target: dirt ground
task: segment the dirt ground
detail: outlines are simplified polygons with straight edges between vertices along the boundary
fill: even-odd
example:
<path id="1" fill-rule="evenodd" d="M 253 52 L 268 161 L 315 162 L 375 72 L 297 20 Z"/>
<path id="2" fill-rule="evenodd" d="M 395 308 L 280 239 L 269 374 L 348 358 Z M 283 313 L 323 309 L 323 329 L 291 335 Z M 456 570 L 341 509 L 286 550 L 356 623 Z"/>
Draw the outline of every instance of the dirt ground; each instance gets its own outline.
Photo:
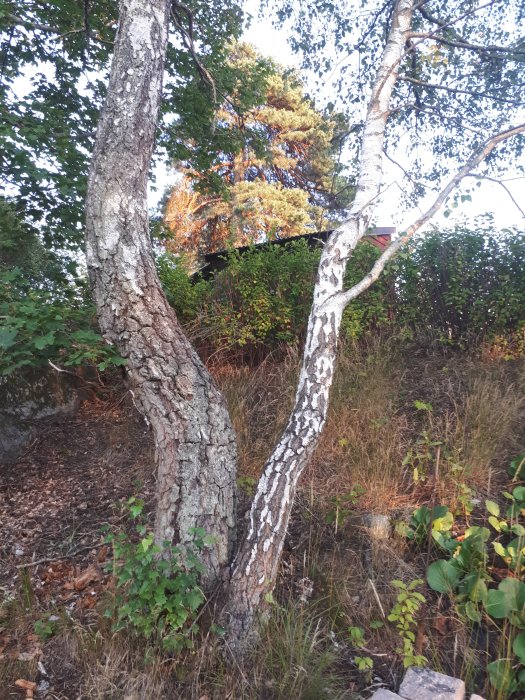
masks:
<path id="1" fill-rule="evenodd" d="M 122 383 L 118 380 L 82 404 L 75 415 L 60 423 L 49 424 L 14 464 L 0 467 L 0 699 L 31 697 L 15 681 L 35 682 L 37 699 L 60 700 L 103 698 L 156 699 L 158 686 L 166 681 L 163 697 L 208 698 L 208 685 L 194 695 L 185 694 L 186 678 L 179 679 L 181 664 L 168 668 L 161 659 L 161 678 L 151 676 L 153 691 L 128 692 L 125 677 L 132 663 L 117 655 L 107 685 L 98 693 L 86 688 L 86 667 L 110 656 L 111 650 L 92 649 L 92 656 L 80 670 L 78 640 L 84 636 L 94 642 L 105 623 L 111 638 L 111 624 L 101 614 L 111 593 L 111 549 L 104 542 L 104 525 L 113 531 L 129 529 L 129 517 L 122 504 L 132 495 L 140 495 L 150 513 L 154 502 L 155 475 L 151 434 Z M 371 437 L 375 425 L 382 444 L 390 440 L 383 415 L 388 407 L 377 398 L 385 393 L 385 380 L 379 377 L 376 393 L 367 375 L 367 403 L 359 399 L 359 423 L 352 397 L 353 386 L 343 384 L 334 394 L 335 412 L 311 471 L 307 471 L 290 525 L 276 595 L 279 600 L 301 601 L 307 587 L 314 586 L 314 598 L 326 607 L 324 615 L 343 636 L 349 625 L 367 627 L 369 621 L 378 618 L 378 597 L 386 609 L 394 601 L 391 580 L 424 578 L 428 555 L 397 541 L 377 545 L 375 552 L 360 526 L 361 512 L 343 519 L 340 530 L 329 517 L 337 502 L 330 496 L 350 490 L 343 478 L 347 470 L 353 479 L 353 455 L 346 449 L 347 435 L 358 445 L 360 432 Z M 466 444 L 476 446 L 477 465 L 484 459 L 490 465 L 488 486 L 479 478 L 477 500 L 497 494 L 508 478 L 506 467 L 510 456 L 523 448 L 522 364 L 488 367 L 431 361 L 424 358 L 389 386 L 410 420 L 416 400 L 431 401 L 436 415 L 445 417 L 434 425 L 446 438 L 459 434 Z M 463 624 L 443 598 L 426 591 L 428 601 L 417 629 L 417 650 L 426 654 L 434 667 L 462 677 L 483 663 L 490 640 L 466 637 Z M 374 686 L 394 687 L 401 672 L 395 633 L 386 626 L 368 637 L 375 670 L 368 681 L 354 669 L 353 652 L 345 643 L 340 653 L 345 693 L 337 697 L 352 697 L 351 688 L 370 696 Z M 250 379 L 246 423 L 235 426 L 251 451 L 261 425 L 269 426 L 269 417 L 276 412 L 267 373 Z M 446 481 L 440 490 L 431 479 L 408 492 L 400 481 L 396 494 L 387 492 L 393 518 L 409 514 L 413 507 L 439 497 L 446 503 L 452 484 Z M 256 474 L 248 459 L 249 469 L 240 470 L 238 523 L 242 529 Z M 388 423 L 403 450 L 406 433 L 411 440 L 420 439 L 395 406 Z M 501 435 L 498 420 L 507 410 L 507 433 Z M 221 689 L 217 699 L 240 697 L 238 687 L 227 696 Z M 275 371 L 275 392 L 282 391 L 281 375 Z M 337 477 L 338 490 L 329 490 L 331 472 Z M 470 374 L 473 378 L 469 395 L 462 387 Z M 371 509 L 365 494 L 357 509 Z M 463 399 L 462 420 L 453 412 Z M 232 397 L 245 396 L 232 383 Z M 367 484 L 371 497 L 374 464 Z M 262 688 L 269 664 L 260 671 Z M 378 461 L 383 472 L 388 451 Z M 454 650 L 466 647 L 469 659 Z M 346 433 L 353 424 L 357 435 Z"/>
<path id="2" fill-rule="evenodd" d="M 76 618 L 85 618 L 95 607 L 106 589 L 108 578 L 104 565 L 111 552 L 104 542 L 103 525 L 116 526 L 127 517 L 119 505 L 133 494 L 138 493 L 148 502 L 153 498 L 154 474 L 151 435 L 124 388 L 118 385 L 104 401 L 96 398 L 84 402 L 74 416 L 59 424 L 52 424 L 31 443 L 16 463 L 0 467 L 0 591 L 4 601 L 17 601 L 21 594 L 26 598 L 26 612 L 59 608 Z M 9 629 L 18 628 L 19 634 L 8 633 L 0 618 L 0 667 L 4 661 L 20 661 L 22 675 L 24 662 L 38 665 L 37 681 L 45 681 L 42 689 L 51 687 L 40 637 L 25 629 L 23 623 L 24 610 L 15 607 L 12 614 L 20 617 L 20 626 L 10 619 Z M 23 697 L 22 691 L 0 687 L 0 698 Z M 58 685 L 67 685 L 67 679 L 61 678 Z"/>

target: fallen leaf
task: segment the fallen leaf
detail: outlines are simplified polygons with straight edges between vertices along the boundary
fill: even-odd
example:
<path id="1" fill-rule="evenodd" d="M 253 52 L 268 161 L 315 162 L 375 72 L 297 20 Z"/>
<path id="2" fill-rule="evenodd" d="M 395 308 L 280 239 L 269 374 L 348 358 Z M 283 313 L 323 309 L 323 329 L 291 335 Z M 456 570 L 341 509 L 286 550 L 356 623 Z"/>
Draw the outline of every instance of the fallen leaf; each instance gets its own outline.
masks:
<path id="1" fill-rule="evenodd" d="M 75 590 L 79 591 L 85 589 L 91 582 L 97 581 L 101 579 L 101 573 L 99 569 L 92 565 L 83 572 L 76 578 L 74 579 L 73 583 Z"/>
<path id="2" fill-rule="evenodd" d="M 446 635 L 448 631 L 448 618 L 442 615 L 439 615 L 434 618 L 433 627 L 438 633 L 442 635 Z"/>

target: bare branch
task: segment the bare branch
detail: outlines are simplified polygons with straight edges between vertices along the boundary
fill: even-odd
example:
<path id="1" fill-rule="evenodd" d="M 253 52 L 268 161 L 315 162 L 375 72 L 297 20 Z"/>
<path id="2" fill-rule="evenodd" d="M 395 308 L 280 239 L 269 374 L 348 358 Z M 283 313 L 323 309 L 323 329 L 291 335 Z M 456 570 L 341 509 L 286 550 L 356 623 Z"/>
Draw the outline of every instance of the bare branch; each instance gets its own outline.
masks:
<path id="1" fill-rule="evenodd" d="M 472 174 L 467 177 L 472 177 L 479 180 L 484 179 L 495 183 L 501 186 L 506 192 L 510 198 L 513 203 L 519 211 L 524 219 L 525 217 L 525 212 L 522 208 L 518 203 L 509 189 L 505 184 L 505 181 L 485 175 L 480 175 Z"/>
<path id="2" fill-rule="evenodd" d="M 415 85 L 432 89 L 441 90 L 456 94 L 464 94 L 476 97 L 488 99 L 498 102 L 506 103 L 515 106 L 521 106 L 523 102 L 498 97 L 489 93 L 480 92 L 458 88 L 452 87 L 442 84 L 430 83 L 413 78 L 409 76 L 400 75 L 398 79 Z"/>
<path id="3" fill-rule="evenodd" d="M 346 291 L 336 295 L 336 300 L 344 310 L 350 301 L 358 296 L 367 289 L 377 280 L 387 264 L 407 241 L 422 227 L 427 223 L 441 207 L 451 193 L 464 178 L 471 175 L 471 171 L 487 158 L 497 145 L 525 131 L 525 123 L 497 134 L 490 138 L 478 149 L 458 172 L 452 177 L 444 188 L 439 193 L 431 207 L 418 218 L 406 231 L 402 236 L 391 244 L 381 255 L 377 260 L 368 274 L 358 283 Z"/>
<path id="4" fill-rule="evenodd" d="M 460 41 L 454 41 L 443 37 L 436 32 L 413 32 L 409 35 L 411 39 L 431 39 L 437 43 L 455 48 L 460 48 L 480 54 L 486 53 L 499 54 L 507 54 L 513 56 L 525 56 L 525 52 L 508 47 L 488 45 L 490 46 L 473 44 L 464 40 Z"/>

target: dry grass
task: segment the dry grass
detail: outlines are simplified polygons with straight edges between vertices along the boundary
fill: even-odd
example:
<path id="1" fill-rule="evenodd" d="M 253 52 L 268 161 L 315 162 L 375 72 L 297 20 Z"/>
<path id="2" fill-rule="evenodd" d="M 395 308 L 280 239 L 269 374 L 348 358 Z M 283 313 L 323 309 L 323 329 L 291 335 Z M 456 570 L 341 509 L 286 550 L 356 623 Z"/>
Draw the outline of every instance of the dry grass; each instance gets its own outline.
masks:
<path id="1" fill-rule="evenodd" d="M 273 614 L 258 646 L 244 662 L 227 657 L 218 636 L 205 632 L 193 652 L 173 658 L 127 635 L 112 632 L 102 618 L 66 623 L 44 646 L 46 667 L 57 688 L 54 697 L 63 700 L 155 700 L 162 697 L 185 700 L 220 700 L 355 699 L 368 695 L 369 677 L 357 670 L 353 657 L 372 654 L 375 674 L 393 688 L 401 671 L 397 633 L 388 624 L 374 632 L 369 626 L 372 620 L 384 621 L 396 598 L 391 579 L 409 581 L 425 576 L 426 554 L 415 554 L 402 539 L 372 540 L 362 517 L 367 513 L 384 513 L 398 518 L 423 502 L 457 503 L 464 487 L 475 489 L 479 497 L 500 490 L 509 458 L 524 448 L 525 372 L 523 362 L 488 362 L 459 355 L 404 355 L 394 341 L 371 340 L 367 345 L 342 348 L 327 424 L 316 454 L 302 481 L 287 540 Z M 298 352 L 292 350 L 285 358 L 269 358 L 257 368 L 224 366 L 215 374 L 228 400 L 239 443 L 240 478 L 255 480 L 284 426 L 293 403 L 299 360 Z M 456 673 L 468 680 L 486 659 L 470 640 L 471 630 L 448 610 L 429 607 L 422 615 L 424 652 L 435 669 Z M 6 608 L 1 625 L 14 635 L 25 636 L 42 611 L 32 610 L 28 586 Z M 0 666 L 0 687 L 7 689 L 18 675 L 31 679 L 37 675 L 36 664 L 14 660 Z M 365 489 L 338 526 L 326 522 L 337 501 L 359 484 Z M 365 628 L 367 652 L 351 647 L 348 635 L 349 626 Z M 405 460 L 408 453 L 428 455 L 421 462 L 421 479 L 415 483 L 412 465 Z M 435 617 L 447 617 L 447 633 L 441 637 L 434 629 Z M 307 603 L 299 599 L 311 583 L 313 590 Z M 120 455 L 122 439 L 116 436 L 114 449 Z M 416 409 L 416 400 L 432 407 Z"/>
<path id="2" fill-rule="evenodd" d="M 285 356 L 275 360 L 271 355 L 255 368 L 227 365 L 216 369 L 215 374 L 218 382 L 227 400 L 232 421 L 237 435 L 239 458 L 238 472 L 241 477 L 257 478 L 267 457 L 279 438 L 292 408 L 300 358 L 296 348 L 290 348 Z"/>

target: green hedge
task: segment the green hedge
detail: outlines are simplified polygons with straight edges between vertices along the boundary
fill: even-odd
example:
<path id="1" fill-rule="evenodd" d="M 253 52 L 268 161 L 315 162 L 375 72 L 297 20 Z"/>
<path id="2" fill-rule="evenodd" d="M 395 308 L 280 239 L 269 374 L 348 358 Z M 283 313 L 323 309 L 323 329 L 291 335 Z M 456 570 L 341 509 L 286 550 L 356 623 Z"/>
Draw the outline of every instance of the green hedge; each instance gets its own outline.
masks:
<path id="1" fill-rule="evenodd" d="M 497 233 L 485 226 L 476 232 L 462 228 L 432 233 L 413 242 L 393 261 L 377 283 L 350 304 L 344 314 L 342 329 L 345 338 L 358 339 L 368 332 L 384 330 L 409 337 L 421 343 L 430 341 L 460 347 L 473 347 L 481 341 L 496 339 L 505 357 L 525 352 L 525 235 L 515 229 Z M 285 246 L 254 247 L 245 253 L 231 252 L 227 267 L 208 281 L 190 276 L 179 259 L 162 255 L 158 261 L 159 274 L 169 300 L 195 340 L 215 350 L 234 350 L 258 357 L 284 344 L 290 344 L 304 338 L 320 251 L 309 248 L 304 239 Z M 103 369 L 110 364 L 121 364 L 124 360 L 98 335 L 94 311 L 81 286 L 62 277 L 60 284 L 53 280 L 53 275 L 33 264 L 31 269 L 8 269 L 9 262 L 0 255 L 0 374 L 6 374 L 21 366 L 46 364 L 49 360 L 67 365 L 95 362 Z M 351 286 L 369 270 L 381 251 L 364 241 L 357 248 L 348 265 L 346 285 Z M 0 253 L 12 251 L 0 241 Z"/>
<path id="2" fill-rule="evenodd" d="M 496 336 L 520 333 L 525 326 L 525 235 L 515 230 L 496 232 L 485 226 L 475 231 L 459 228 L 431 233 L 413 241 L 390 265 L 377 283 L 350 304 L 344 314 L 342 330 L 347 338 L 358 339 L 368 332 L 384 329 L 401 333 L 421 342 L 432 341 L 462 347 Z M 210 281 L 191 282 L 187 273 L 172 259 L 163 256 L 159 262 L 160 276 L 169 299 L 184 322 L 191 322 L 197 339 L 205 339 L 217 349 L 272 349 L 280 344 L 294 342 L 304 336 L 320 251 L 310 249 L 302 239 L 285 246 L 256 247 L 242 254 L 233 251 L 228 257 L 228 265 Z M 347 287 L 360 280 L 380 254 L 378 249 L 365 241 L 360 243 L 349 262 L 346 279 Z"/>

